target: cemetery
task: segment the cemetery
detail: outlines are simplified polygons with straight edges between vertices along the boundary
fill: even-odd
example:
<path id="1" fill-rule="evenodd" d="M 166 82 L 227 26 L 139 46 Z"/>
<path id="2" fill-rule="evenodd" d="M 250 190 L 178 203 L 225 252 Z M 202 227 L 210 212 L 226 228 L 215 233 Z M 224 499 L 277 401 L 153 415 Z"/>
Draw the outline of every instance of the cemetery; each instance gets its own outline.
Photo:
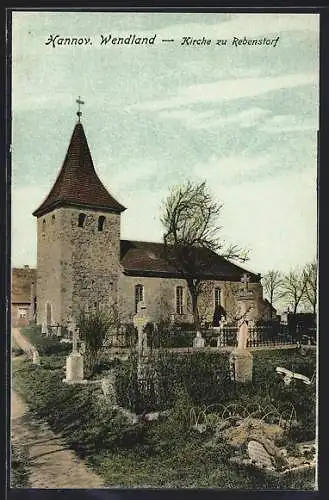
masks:
<path id="1" fill-rule="evenodd" d="M 20 330 L 34 347 L 13 369 L 13 388 L 24 397 L 33 416 L 47 422 L 52 429 L 62 435 L 70 448 L 104 478 L 106 487 L 149 487 L 282 489 L 314 489 L 316 454 L 316 389 L 315 384 L 316 352 L 314 347 L 290 343 L 279 345 L 269 343 L 252 347 L 246 314 L 249 310 L 250 295 L 242 288 L 240 298 L 242 314 L 232 345 L 224 346 L 218 341 L 214 347 L 207 345 L 201 332 L 195 335 L 191 346 L 180 348 L 153 345 L 149 318 L 145 302 L 140 303 L 131 328 L 130 347 L 120 349 L 105 331 L 98 351 L 83 330 L 101 320 L 84 318 L 84 322 L 59 336 L 33 324 Z"/>
<path id="2" fill-rule="evenodd" d="M 316 348 L 306 330 L 273 321 L 273 301 L 264 300 L 261 274 L 247 271 L 233 262 L 246 262 L 248 252 L 235 245 L 224 245 L 220 237 L 218 222 L 222 205 L 213 202 L 205 183 L 187 183 L 170 191 L 161 219 L 164 231 L 162 243 L 120 239 L 121 214 L 127 209 L 109 194 L 96 174 L 78 109 L 78 117 L 61 170 L 50 193 L 33 213 L 37 220 L 37 272 L 30 290 L 30 324 L 16 332 L 17 347 L 25 352 L 12 364 L 13 388 L 26 402 L 29 414 L 60 435 L 68 447 L 96 473 L 108 488 L 146 488 L 293 489 L 311 490 L 315 488 L 316 444 Z M 312 305 L 317 292 L 311 293 L 315 274 L 302 272 L 302 294 L 307 288 Z"/>

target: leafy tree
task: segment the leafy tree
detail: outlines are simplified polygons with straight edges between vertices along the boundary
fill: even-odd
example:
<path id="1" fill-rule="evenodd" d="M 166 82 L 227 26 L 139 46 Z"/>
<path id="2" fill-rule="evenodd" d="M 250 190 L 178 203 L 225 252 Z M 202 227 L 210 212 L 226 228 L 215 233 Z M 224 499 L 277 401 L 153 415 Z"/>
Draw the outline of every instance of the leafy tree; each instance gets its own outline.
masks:
<path id="1" fill-rule="evenodd" d="M 279 297 L 282 284 L 282 275 L 280 271 L 274 270 L 270 270 L 262 277 L 262 282 L 265 292 L 268 297 L 271 307 L 271 319 L 273 312 L 272 310 L 275 299 Z"/>
<path id="2" fill-rule="evenodd" d="M 232 244 L 226 244 L 220 236 L 221 227 L 218 223 L 223 205 L 215 202 L 209 193 L 205 181 L 195 185 L 189 180 L 186 184 L 173 188 L 164 203 L 161 219 L 164 229 L 164 243 L 166 259 L 181 275 L 186 281 L 191 296 L 194 324 L 197 331 L 201 328 L 198 307 L 198 298 L 205 284 L 205 277 L 215 253 L 227 259 L 231 259 L 241 262 L 248 260 L 248 252 Z"/>
<path id="3" fill-rule="evenodd" d="M 306 264 L 306 265 L 303 271 L 305 283 L 304 301 L 307 305 L 311 307 L 314 314 L 316 313 L 317 297 L 317 264 L 315 260 L 313 262 Z"/>

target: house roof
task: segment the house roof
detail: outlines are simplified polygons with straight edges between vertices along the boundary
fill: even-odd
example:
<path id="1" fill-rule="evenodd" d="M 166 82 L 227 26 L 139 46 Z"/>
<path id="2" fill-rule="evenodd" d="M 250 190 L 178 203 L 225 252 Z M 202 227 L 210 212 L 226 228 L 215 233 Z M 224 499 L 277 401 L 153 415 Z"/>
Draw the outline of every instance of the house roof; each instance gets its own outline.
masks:
<path id="1" fill-rule="evenodd" d="M 175 277 L 182 277 L 182 274 L 165 257 L 165 246 L 161 243 L 125 240 L 121 240 L 121 263 L 124 274 L 134 276 Z M 251 282 L 259 282 L 260 276 L 232 263 L 226 259 L 209 250 L 201 248 L 195 248 L 194 251 L 198 253 L 197 258 L 204 269 L 202 279 L 211 279 L 231 281 L 240 281 L 241 277 L 244 273 L 249 273 Z"/>
<path id="2" fill-rule="evenodd" d="M 98 177 L 95 170 L 87 141 L 82 124 L 79 121 L 75 126 L 62 167 L 54 184 L 48 195 L 42 203 L 33 213 L 34 216 L 38 217 L 60 206 L 73 206 L 91 208 L 96 208 L 106 211 L 116 212 L 120 213 L 126 208 L 113 198 L 104 186 Z"/>
<path id="3" fill-rule="evenodd" d="M 12 268 L 11 293 L 11 303 L 30 303 L 31 299 L 31 285 L 33 282 L 36 283 L 36 269 L 26 267 L 22 268 Z"/>

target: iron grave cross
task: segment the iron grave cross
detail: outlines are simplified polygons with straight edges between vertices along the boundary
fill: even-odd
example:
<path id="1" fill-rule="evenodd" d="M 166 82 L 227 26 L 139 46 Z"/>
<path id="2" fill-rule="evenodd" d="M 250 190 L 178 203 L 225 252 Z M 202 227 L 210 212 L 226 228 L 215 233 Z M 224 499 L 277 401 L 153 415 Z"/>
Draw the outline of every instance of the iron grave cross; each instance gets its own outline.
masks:
<path id="1" fill-rule="evenodd" d="M 78 109 L 77 114 L 79 122 L 80 122 L 80 118 L 82 115 L 82 113 L 80 109 L 80 106 L 84 104 L 84 101 L 81 100 L 80 95 L 76 101 L 77 105 L 78 103 Z"/>

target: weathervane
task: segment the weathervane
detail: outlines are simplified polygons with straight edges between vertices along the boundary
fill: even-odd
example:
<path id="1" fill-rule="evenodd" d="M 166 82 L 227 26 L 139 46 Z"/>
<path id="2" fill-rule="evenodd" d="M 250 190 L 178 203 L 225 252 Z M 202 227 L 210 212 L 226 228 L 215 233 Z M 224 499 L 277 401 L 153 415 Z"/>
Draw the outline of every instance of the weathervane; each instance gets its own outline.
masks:
<path id="1" fill-rule="evenodd" d="M 82 113 L 80 109 L 80 106 L 84 104 L 84 101 L 81 100 L 80 95 L 76 101 L 77 105 L 78 103 L 78 109 L 77 113 L 76 113 L 78 117 L 78 121 L 80 122 L 80 118 L 82 115 Z"/>

